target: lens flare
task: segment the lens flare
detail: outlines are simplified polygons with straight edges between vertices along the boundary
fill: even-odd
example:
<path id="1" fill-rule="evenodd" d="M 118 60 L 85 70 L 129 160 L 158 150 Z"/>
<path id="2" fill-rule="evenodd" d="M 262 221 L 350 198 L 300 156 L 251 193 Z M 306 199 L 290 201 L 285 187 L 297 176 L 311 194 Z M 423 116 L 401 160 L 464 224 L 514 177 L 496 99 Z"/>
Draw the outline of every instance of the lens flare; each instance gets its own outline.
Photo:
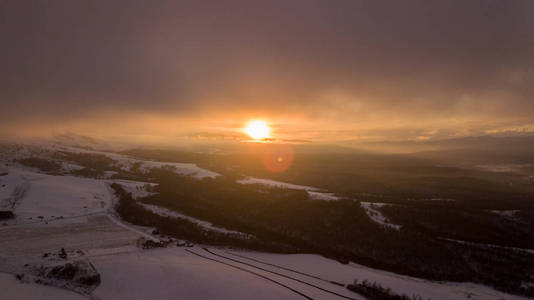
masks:
<path id="1" fill-rule="evenodd" d="M 273 145 L 267 149 L 263 156 L 263 164 L 266 170 L 276 173 L 283 172 L 290 168 L 293 162 L 294 158 L 294 152 L 291 146 L 287 145 Z"/>

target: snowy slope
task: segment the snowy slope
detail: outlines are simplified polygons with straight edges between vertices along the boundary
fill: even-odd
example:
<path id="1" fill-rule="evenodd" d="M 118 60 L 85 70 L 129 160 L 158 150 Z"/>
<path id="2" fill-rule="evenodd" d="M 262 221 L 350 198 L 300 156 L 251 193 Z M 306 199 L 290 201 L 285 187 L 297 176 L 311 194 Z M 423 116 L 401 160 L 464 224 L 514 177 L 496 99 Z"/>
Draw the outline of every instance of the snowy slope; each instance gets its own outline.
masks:
<path id="1" fill-rule="evenodd" d="M 3 299 L 16 300 L 39 299 L 69 300 L 86 299 L 86 297 L 64 290 L 57 288 L 42 285 L 21 283 L 16 280 L 13 275 L 0 273 L 0 298 Z"/>
<path id="2" fill-rule="evenodd" d="M 186 219 L 187 220 L 197 224 L 202 227 L 206 228 L 206 229 L 223 233 L 228 233 L 232 234 L 245 235 L 244 233 L 236 231 L 230 230 L 215 226 L 212 223 L 194 218 L 160 206 L 142 203 L 137 203 L 147 210 L 152 212 L 158 215 L 166 217 Z"/>
<path id="3" fill-rule="evenodd" d="M 95 295 L 104 299 L 243 299 L 303 299 L 300 296 L 286 289 L 273 284 L 266 280 L 253 275 L 194 255 L 179 248 L 172 249 L 161 249 L 114 256 L 104 256 L 93 258 L 92 262 L 106 280 L 94 291 Z"/>
<path id="4" fill-rule="evenodd" d="M 399 225 L 390 223 L 388 219 L 383 215 L 379 208 L 382 207 L 388 204 L 384 203 L 383 203 L 360 202 L 361 207 L 362 207 L 371 220 L 372 220 L 376 223 L 381 225 L 387 227 L 397 230 L 400 230 L 401 226 Z"/>
<path id="5" fill-rule="evenodd" d="M 56 153 L 61 152 L 92 154 L 103 155 L 116 161 L 119 168 L 126 171 L 130 171 L 135 167 L 137 171 L 146 172 L 153 168 L 168 168 L 178 174 L 189 176 L 199 179 L 206 178 L 214 178 L 221 175 L 215 172 L 198 167 L 195 163 L 191 163 L 161 162 L 160 161 L 144 160 L 113 152 L 92 150 L 72 146 L 50 143 L 35 143 L 33 144 L 9 145 L 0 145 L 0 161 L 3 164 L 12 164 L 12 162 L 20 159 L 32 157 L 42 157 L 60 163 L 65 171 L 81 169 L 83 167 L 71 163 L 57 160 Z M 24 169 L 32 170 L 32 168 L 26 168 Z"/>
<path id="6" fill-rule="evenodd" d="M 317 255 L 303 254 L 289 255 L 207 248 L 195 247 L 191 248 L 172 248 L 94 257 L 91 260 L 106 280 L 93 293 L 103 299 L 127 298 L 132 299 L 147 299 L 153 297 L 159 299 L 365 299 L 360 296 L 331 281 L 343 284 L 351 283 L 355 279 L 379 283 L 395 292 L 410 295 L 418 294 L 425 299 L 445 300 L 450 299 L 525 299 L 499 292 L 481 285 L 466 283 L 437 283 L 369 268 L 353 263 L 345 265 Z"/>
<path id="7" fill-rule="evenodd" d="M 261 185 L 272 188 L 281 188 L 297 190 L 303 190 L 307 192 L 311 199 L 320 200 L 330 201 L 339 200 L 339 198 L 332 193 L 328 193 L 321 189 L 314 187 L 294 184 L 272 180 L 253 177 L 247 177 L 236 181 L 236 182 L 242 184 L 256 184 Z"/>
<path id="8" fill-rule="evenodd" d="M 237 183 L 244 184 L 257 184 L 267 186 L 269 187 L 282 188 L 298 190 L 313 191 L 320 191 L 320 189 L 314 187 L 292 184 L 268 179 L 264 179 L 252 177 L 246 177 L 246 178 L 238 180 Z"/>
<path id="9" fill-rule="evenodd" d="M 0 189 L 0 205 L 4 206 L 6 203 L 16 201 L 13 210 L 16 216 L 15 223 L 32 223 L 37 221 L 57 219 L 62 217 L 64 218 L 104 211 L 109 208 L 110 202 L 109 194 L 105 182 L 99 180 L 75 177 L 71 176 L 58 176 L 48 175 L 9 167 L 7 176 L 0 177 L 0 185 L 6 185 Z"/>
<path id="10" fill-rule="evenodd" d="M 485 286 L 471 283 L 451 283 L 445 282 L 439 283 L 374 269 L 352 263 L 344 265 L 332 260 L 316 255 L 306 254 L 297 254 L 293 255 L 281 254 L 275 254 L 246 251 L 226 251 L 230 255 L 240 255 L 235 257 L 246 262 L 244 257 L 254 259 L 258 261 L 249 261 L 257 266 L 266 266 L 260 262 L 278 265 L 296 270 L 322 278 L 347 284 L 352 282 L 355 279 L 381 283 L 380 284 L 385 287 L 390 288 L 395 292 L 409 295 L 418 294 L 425 299 L 431 298 L 433 300 L 464 299 L 486 299 L 525 299 L 525 298 L 502 293 Z"/>
<path id="11" fill-rule="evenodd" d="M 112 180 L 107 180 L 105 181 L 111 184 L 112 183 L 116 183 L 121 185 L 126 192 L 131 193 L 134 199 L 151 195 L 155 194 L 147 190 L 157 185 L 153 183 L 142 182 L 127 180 L 120 180 L 114 179 Z"/>
<path id="12" fill-rule="evenodd" d="M 97 154 L 106 156 L 118 162 L 120 166 L 123 170 L 129 170 L 136 165 L 139 165 L 139 171 L 146 172 L 153 168 L 163 168 L 161 167 L 171 168 L 176 173 L 194 177 L 199 179 L 206 178 L 213 178 L 221 175 L 219 174 L 199 167 L 193 163 L 186 163 L 164 162 L 145 160 L 134 158 L 129 156 L 111 152 L 90 150 L 68 146 L 56 145 L 53 144 L 45 146 L 49 149 L 55 151 L 62 151 L 74 153 L 78 153 Z"/>

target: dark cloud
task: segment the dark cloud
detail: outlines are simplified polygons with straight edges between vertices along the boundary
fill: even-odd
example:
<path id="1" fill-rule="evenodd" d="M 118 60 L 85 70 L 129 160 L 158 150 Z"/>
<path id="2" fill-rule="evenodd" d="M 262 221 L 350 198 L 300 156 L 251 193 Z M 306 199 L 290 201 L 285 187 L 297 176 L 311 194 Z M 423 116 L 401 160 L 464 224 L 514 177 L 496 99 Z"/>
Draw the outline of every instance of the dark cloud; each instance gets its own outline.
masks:
<path id="1" fill-rule="evenodd" d="M 532 1 L 309 1 L 71 1 L 0 1 L 0 117 L 10 126 L 70 121 L 75 119 L 131 113 L 147 113 L 158 115 L 193 116 L 207 111 L 225 113 L 235 111 L 267 112 L 271 115 L 298 115 L 311 120 L 323 118 L 349 124 L 357 118 L 382 128 L 398 126 L 388 121 L 424 127 L 426 122 L 452 119 L 528 123 L 534 123 L 534 10 Z"/>

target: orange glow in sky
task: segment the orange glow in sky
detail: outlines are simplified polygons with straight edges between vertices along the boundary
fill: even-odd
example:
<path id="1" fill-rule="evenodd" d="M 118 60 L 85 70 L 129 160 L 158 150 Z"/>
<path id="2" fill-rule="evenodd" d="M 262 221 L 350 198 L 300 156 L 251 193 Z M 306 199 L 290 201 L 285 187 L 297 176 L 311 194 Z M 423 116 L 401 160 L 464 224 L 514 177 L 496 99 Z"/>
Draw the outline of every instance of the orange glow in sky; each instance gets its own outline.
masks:
<path id="1" fill-rule="evenodd" d="M 266 122 L 261 120 L 255 120 L 248 122 L 246 126 L 243 130 L 244 132 L 252 138 L 258 140 L 268 138 L 270 137 L 270 129 Z"/>

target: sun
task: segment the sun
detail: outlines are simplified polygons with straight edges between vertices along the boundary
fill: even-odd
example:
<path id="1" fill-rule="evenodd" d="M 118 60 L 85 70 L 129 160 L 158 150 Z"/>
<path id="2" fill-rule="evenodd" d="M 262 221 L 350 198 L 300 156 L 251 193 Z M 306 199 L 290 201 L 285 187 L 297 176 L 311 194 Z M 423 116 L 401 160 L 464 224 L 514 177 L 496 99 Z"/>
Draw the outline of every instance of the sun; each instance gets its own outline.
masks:
<path id="1" fill-rule="evenodd" d="M 243 130 L 244 132 L 252 138 L 257 140 L 264 139 L 270 137 L 270 129 L 266 122 L 261 120 L 255 120 L 248 122 L 246 126 Z"/>

